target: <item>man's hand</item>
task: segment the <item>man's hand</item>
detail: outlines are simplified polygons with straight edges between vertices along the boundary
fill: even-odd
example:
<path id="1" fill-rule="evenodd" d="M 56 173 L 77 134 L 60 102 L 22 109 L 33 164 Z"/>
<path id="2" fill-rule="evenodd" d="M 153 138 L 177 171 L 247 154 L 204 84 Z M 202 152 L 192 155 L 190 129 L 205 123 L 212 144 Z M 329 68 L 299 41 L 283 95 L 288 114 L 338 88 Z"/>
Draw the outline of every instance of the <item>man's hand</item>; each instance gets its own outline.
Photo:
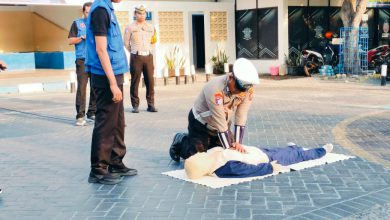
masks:
<path id="1" fill-rule="evenodd" d="M 118 102 L 122 101 L 122 93 L 118 86 L 116 85 L 111 85 L 110 88 L 111 91 L 113 96 L 112 101 L 113 99 L 114 103 L 118 103 Z"/>
<path id="2" fill-rule="evenodd" d="M 277 163 L 277 161 L 272 161 L 271 164 L 273 168 L 273 173 L 278 174 L 276 173 L 287 172 L 289 171 L 289 168 L 280 164 Z"/>
<path id="3" fill-rule="evenodd" d="M 247 153 L 245 149 L 239 142 L 236 142 L 232 144 L 232 148 L 242 153 Z"/>

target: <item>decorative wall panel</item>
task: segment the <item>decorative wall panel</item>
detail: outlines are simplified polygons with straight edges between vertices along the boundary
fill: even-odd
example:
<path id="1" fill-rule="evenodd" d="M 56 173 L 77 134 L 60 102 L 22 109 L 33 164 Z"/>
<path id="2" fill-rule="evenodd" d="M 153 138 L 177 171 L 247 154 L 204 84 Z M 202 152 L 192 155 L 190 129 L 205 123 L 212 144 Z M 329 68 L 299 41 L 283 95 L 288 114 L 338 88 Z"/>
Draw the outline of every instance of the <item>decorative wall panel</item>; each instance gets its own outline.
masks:
<path id="1" fill-rule="evenodd" d="M 225 12 L 210 12 L 210 31 L 211 37 L 210 35 L 211 41 L 226 41 L 227 39 L 227 13 Z"/>
<path id="2" fill-rule="evenodd" d="M 158 12 L 159 34 L 159 39 L 160 43 L 183 43 L 184 41 L 184 31 L 183 12 L 176 12 L 160 11 L 162 12 Z"/>

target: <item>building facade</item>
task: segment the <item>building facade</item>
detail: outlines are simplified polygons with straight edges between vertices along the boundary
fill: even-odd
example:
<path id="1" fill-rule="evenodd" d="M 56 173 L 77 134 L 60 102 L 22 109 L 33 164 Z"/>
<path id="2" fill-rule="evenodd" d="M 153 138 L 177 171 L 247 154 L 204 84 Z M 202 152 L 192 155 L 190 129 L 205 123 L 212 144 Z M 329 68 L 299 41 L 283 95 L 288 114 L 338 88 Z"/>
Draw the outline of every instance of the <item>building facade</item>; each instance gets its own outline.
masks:
<path id="1" fill-rule="evenodd" d="M 124 0 L 118 4 L 114 4 L 122 32 L 127 24 L 133 22 L 133 7 L 138 4 L 146 4 L 149 11 L 147 20 L 156 28 L 158 35 L 158 40 L 154 50 L 156 78 L 164 75 L 165 64 L 164 57 L 175 47 L 180 48 L 180 57 L 185 57 L 185 66 L 194 65 L 198 68 L 204 68 L 218 48 L 225 51 L 231 64 L 238 57 L 246 57 L 254 63 L 259 73 L 269 73 L 271 67 L 278 67 L 284 64 L 286 58 L 297 55 L 304 49 L 316 49 L 323 41 L 325 33 L 330 31 L 337 37 L 341 25 L 340 12 L 342 0 L 202 0 L 160 0 L 142 1 Z M 74 47 L 67 45 L 67 34 L 73 20 L 81 16 L 81 6 L 87 0 L 41 0 L 33 1 L 17 0 L 13 1 L 5 0 L 0 0 L 0 53 L 0 58 L 13 54 L 23 52 L 25 57 L 27 53 L 46 52 L 65 52 L 68 59 L 72 60 L 71 53 Z M 368 21 L 365 25 L 369 27 L 369 49 L 374 48 L 381 45 L 389 44 L 390 3 L 386 0 L 370 1 L 367 11 Z M 17 67 L 26 66 L 19 63 Z"/>
<path id="2" fill-rule="evenodd" d="M 260 73 L 268 73 L 271 66 L 280 66 L 285 63 L 285 59 L 294 56 L 299 56 L 300 52 L 305 49 L 309 49 L 321 52 L 320 49 L 325 40 L 325 33 L 332 32 L 333 36 L 337 38 L 343 25 L 340 16 L 342 0 L 277 0 L 273 1 L 259 0 L 236 0 L 236 37 L 237 41 L 236 46 L 237 57 L 246 57 L 252 60 Z M 382 45 L 389 44 L 389 34 L 390 2 L 386 1 L 377 1 L 369 0 L 367 11 L 368 21 L 364 25 L 368 26 L 369 32 L 369 49 Z"/>

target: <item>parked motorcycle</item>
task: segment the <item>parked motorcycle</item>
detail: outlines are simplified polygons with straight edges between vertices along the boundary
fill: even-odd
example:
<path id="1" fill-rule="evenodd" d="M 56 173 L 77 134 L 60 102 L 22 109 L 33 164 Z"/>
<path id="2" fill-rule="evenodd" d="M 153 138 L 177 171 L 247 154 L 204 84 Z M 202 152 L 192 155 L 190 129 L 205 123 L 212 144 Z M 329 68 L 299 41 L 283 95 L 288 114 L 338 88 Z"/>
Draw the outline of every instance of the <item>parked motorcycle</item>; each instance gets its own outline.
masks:
<path id="1" fill-rule="evenodd" d="M 388 65 L 387 72 L 387 80 L 390 80 L 390 46 L 388 45 L 382 45 L 368 51 L 368 55 L 369 67 L 370 69 L 375 70 L 376 73 L 381 73 L 381 68 L 383 64 L 387 64 Z"/>
<path id="2" fill-rule="evenodd" d="M 324 65 L 329 65 L 333 66 L 337 65 L 337 57 L 334 51 L 330 45 L 325 45 L 325 47 L 323 50 L 323 54 L 320 53 L 313 50 L 303 50 L 301 54 L 301 58 L 302 64 L 304 68 L 304 71 L 307 76 L 311 76 L 311 74 L 319 72 L 319 68 Z"/>
<path id="3" fill-rule="evenodd" d="M 319 53 L 312 50 L 303 50 L 301 54 L 301 61 L 304 68 L 304 72 L 306 75 L 307 76 L 311 76 L 312 73 L 318 72 L 319 67 L 323 65 L 324 65 L 324 61 L 323 56 Z"/>

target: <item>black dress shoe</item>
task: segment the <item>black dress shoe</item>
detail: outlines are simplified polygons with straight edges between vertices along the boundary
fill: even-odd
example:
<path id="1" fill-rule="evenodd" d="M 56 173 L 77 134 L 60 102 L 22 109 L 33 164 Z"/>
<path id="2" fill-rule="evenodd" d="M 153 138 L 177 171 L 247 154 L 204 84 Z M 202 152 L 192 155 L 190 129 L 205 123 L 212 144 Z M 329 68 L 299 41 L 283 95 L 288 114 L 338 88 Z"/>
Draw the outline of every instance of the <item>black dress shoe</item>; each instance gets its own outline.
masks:
<path id="1" fill-rule="evenodd" d="M 129 168 L 123 165 L 124 166 L 116 166 L 112 165 L 114 166 L 109 166 L 109 172 L 114 176 L 132 176 L 137 175 L 137 170 L 135 169 Z"/>
<path id="2" fill-rule="evenodd" d="M 158 112 L 158 110 L 153 106 L 148 106 L 147 111 L 150 112 Z"/>
<path id="3" fill-rule="evenodd" d="M 87 115 L 87 119 L 92 120 L 90 121 L 95 121 L 96 117 L 95 115 Z"/>
<path id="4" fill-rule="evenodd" d="M 114 185 L 119 183 L 120 182 L 121 182 L 120 176 L 114 175 L 108 172 L 104 174 L 101 174 L 92 170 L 91 169 L 88 180 L 89 183 L 98 183 L 108 185 Z"/>
<path id="5" fill-rule="evenodd" d="M 183 139 L 186 135 L 187 134 L 182 133 L 178 133 L 174 136 L 173 141 L 169 150 L 170 158 L 176 162 L 180 162 L 180 153 L 181 143 Z"/>
<path id="6" fill-rule="evenodd" d="M 139 111 L 138 107 L 133 107 L 132 113 L 139 113 Z"/>

